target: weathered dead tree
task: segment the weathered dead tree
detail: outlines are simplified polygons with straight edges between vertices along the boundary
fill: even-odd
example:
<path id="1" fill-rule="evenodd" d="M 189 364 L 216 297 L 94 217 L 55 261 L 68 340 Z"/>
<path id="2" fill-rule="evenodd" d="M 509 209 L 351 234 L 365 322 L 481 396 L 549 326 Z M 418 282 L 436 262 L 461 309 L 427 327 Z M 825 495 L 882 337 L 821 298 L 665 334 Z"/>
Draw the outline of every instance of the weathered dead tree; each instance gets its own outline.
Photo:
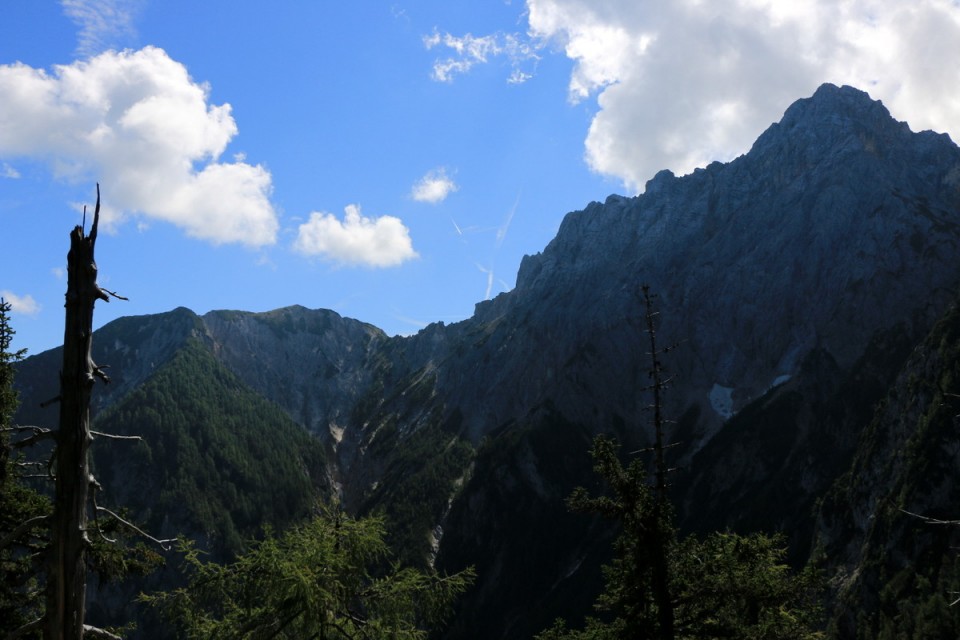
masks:
<path id="1" fill-rule="evenodd" d="M 52 458 L 46 466 L 55 483 L 53 513 L 28 519 L 0 539 L 0 549 L 13 544 L 22 536 L 39 525 L 49 523 L 49 540 L 46 557 L 45 613 L 42 617 L 8 633 L 5 637 L 11 640 L 42 630 L 44 640 L 81 640 L 85 637 L 112 640 L 120 640 L 118 635 L 84 624 L 87 574 L 86 556 L 91 544 L 90 533 L 95 533 L 108 543 L 116 542 L 105 535 L 99 526 L 98 513 L 108 516 L 127 529 L 168 550 L 173 540 L 158 540 L 96 501 L 96 492 L 100 487 L 90 471 L 89 448 L 95 437 L 123 440 L 140 440 L 139 436 L 119 436 L 91 430 L 90 403 L 92 389 L 97 378 L 108 384 L 109 378 L 92 359 L 93 312 L 96 300 L 127 299 L 98 285 L 95 251 L 100 209 L 100 192 L 97 184 L 97 201 L 89 236 L 85 234 L 86 209 L 84 209 L 84 224 L 74 228 L 70 235 L 71 243 L 67 258 L 68 274 L 63 352 L 59 396 L 40 405 L 60 404 L 58 430 L 34 426 L 14 425 L 0 429 L 2 435 L 16 434 L 20 439 L 3 443 L 10 449 L 25 448 L 43 440 L 53 439 L 55 445 Z"/>
<path id="2" fill-rule="evenodd" d="M 109 301 L 109 295 L 98 286 L 95 251 L 100 209 L 100 195 L 98 184 L 96 206 L 89 236 L 85 235 L 83 226 L 76 226 L 70 234 L 70 249 L 67 257 L 68 279 L 62 369 L 60 375 L 60 398 L 59 427 L 56 433 L 55 489 L 54 508 L 47 568 L 45 640 L 82 640 L 85 631 L 84 622 L 86 590 L 86 571 L 85 554 L 89 545 L 87 508 L 94 479 L 90 471 L 89 448 L 92 439 L 89 408 L 92 389 L 96 378 L 109 382 L 108 378 L 91 358 L 94 304 L 98 300 Z"/>
<path id="3" fill-rule="evenodd" d="M 656 318 L 660 313 L 654 309 L 653 296 L 646 284 L 641 289 L 645 313 L 646 331 L 648 335 L 651 361 L 650 376 L 653 395 L 653 409 L 655 477 L 651 540 L 653 546 L 652 589 L 657 608 L 657 617 L 659 637 L 665 640 L 673 640 L 675 622 L 674 605 L 670 592 L 670 573 L 667 548 L 671 542 L 672 532 L 667 522 L 669 518 L 668 475 L 669 471 L 665 459 L 664 452 L 667 446 L 664 441 L 663 393 L 668 383 L 663 377 L 663 370 L 660 355 L 670 350 L 670 346 L 662 350 L 658 349 L 656 338 Z"/>

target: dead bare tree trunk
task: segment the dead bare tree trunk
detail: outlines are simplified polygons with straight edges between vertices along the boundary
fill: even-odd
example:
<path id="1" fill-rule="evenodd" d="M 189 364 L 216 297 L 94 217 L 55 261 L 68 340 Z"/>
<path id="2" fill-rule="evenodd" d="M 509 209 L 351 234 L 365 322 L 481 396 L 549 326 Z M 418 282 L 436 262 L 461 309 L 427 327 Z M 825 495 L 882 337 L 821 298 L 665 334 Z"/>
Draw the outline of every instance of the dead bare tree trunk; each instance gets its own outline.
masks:
<path id="1" fill-rule="evenodd" d="M 98 184 L 96 209 L 89 236 L 85 236 L 83 226 L 76 226 L 70 234 L 71 245 L 68 255 L 68 280 L 62 369 L 60 376 L 60 408 L 59 427 L 56 437 L 56 483 L 52 531 L 47 570 L 45 640 L 82 640 L 84 633 L 86 582 L 85 553 L 89 544 L 87 534 L 88 514 L 87 509 L 90 487 L 94 481 L 89 468 L 88 450 L 92 440 L 89 407 L 91 392 L 96 377 L 109 381 L 91 358 L 94 303 L 98 300 L 110 301 L 107 295 L 97 284 L 97 268 L 94 257 L 100 210 L 100 197 Z"/>
<path id="2" fill-rule="evenodd" d="M 666 522 L 669 503 L 667 476 L 669 472 L 665 459 L 664 425 L 665 421 L 662 414 L 663 392 L 667 384 L 663 379 L 660 355 L 656 340 L 656 325 L 655 318 L 660 313 L 654 310 L 652 296 L 647 285 L 643 285 L 642 292 L 645 310 L 645 318 L 650 347 L 652 388 L 654 396 L 653 408 L 655 473 L 654 500 L 652 518 L 651 540 L 654 547 L 652 574 L 652 589 L 657 608 L 657 617 L 659 637 L 664 640 L 673 640 L 675 632 L 674 628 L 675 622 L 673 601 L 670 592 L 670 572 L 668 564 L 668 549 L 671 533 Z"/>

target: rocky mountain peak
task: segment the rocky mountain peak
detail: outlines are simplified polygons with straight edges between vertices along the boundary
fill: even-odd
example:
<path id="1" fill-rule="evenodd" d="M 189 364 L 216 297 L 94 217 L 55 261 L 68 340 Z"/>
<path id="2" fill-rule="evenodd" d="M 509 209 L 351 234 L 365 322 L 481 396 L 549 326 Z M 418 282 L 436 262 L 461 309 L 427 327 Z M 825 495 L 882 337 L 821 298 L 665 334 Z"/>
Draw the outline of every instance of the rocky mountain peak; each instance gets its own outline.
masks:
<path id="1" fill-rule="evenodd" d="M 684 402 L 701 402 L 724 419 L 779 379 L 795 374 L 806 353 L 823 348 L 846 368 L 861 354 L 872 332 L 901 323 L 929 322 L 942 309 L 958 277 L 953 257 L 959 247 L 960 151 L 945 134 L 912 133 L 907 125 L 892 118 L 884 106 L 857 89 L 824 84 L 814 95 L 790 105 L 780 122 L 770 126 L 747 154 L 727 164 L 715 163 L 680 178 L 662 170 L 648 183 L 646 192 L 634 198 L 612 197 L 566 216 L 556 237 L 541 254 L 524 259 L 518 274 L 515 305 L 525 306 L 522 298 L 536 299 L 537 308 L 528 312 L 577 328 L 578 334 L 630 322 L 632 292 L 644 282 L 660 293 L 668 339 L 686 341 L 687 362 L 681 353 L 675 362 L 692 394 Z M 722 412 L 707 398 L 729 397 Z M 877 320 L 868 332 L 862 326 L 866 317 Z M 879 279 L 890 280 L 884 288 L 872 285 Z"/>
<path id="2" fill-rule="evenodd" d="M 758 162 L 784 162 L 806 172 L 815 164 L 845 162 L 847 158 L 861 156 L 880 160 L 901 155 L 903 151 L 910 150 L 911 155 L 930 153 L 936 154 L 944 145 L 953 146 L 949 136 L 928 131 L 913 133 L 907 124 L 893 118 L 887 108 L 879 101 L 871 99 L 867 93 L 853 87 L 824 84 L 810 97 L 796 101 L 788 108 L 779 122 L 772 125 L 758 138 L 748 155 Z"/>
<path id="3" fill-rule="evenodd" d="M 797 100 L 786 110 L 780 124 L 788 129 L 798 126 L 814 127 L 828 125 L 839 125 L 846 126 L 857 124 L 867 128 L 886 127 L 893 126 L 898 129 L 906 129 L 906 124 L 893 122 L 889 112 L 880 101 L 872 99 L 867 92 L 846 85 L 839 87 L 828 82 L 819 87 L 811 97 Z"/>

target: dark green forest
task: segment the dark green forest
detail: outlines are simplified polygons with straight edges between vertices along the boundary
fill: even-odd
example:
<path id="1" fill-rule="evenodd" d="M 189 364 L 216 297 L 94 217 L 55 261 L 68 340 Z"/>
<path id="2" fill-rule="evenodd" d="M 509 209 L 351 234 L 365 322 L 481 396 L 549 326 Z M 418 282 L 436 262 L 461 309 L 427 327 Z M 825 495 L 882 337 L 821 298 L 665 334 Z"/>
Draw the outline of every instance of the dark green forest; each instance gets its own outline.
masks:
<path id="1" fill-rule="evenodd" d="M 189 341 L 175 357 L 140 387 L 96 417 L 97 429 L 108 433 L 142 436 L 143 442 L 96 447 L 94 458 L 104 489 L 104 499 L 137 512 L 145 526 L 160 533 L 166 520 L 195 523 L 190 535 L 205 541 L 207 547 L 221 551 L 223 558 L 232 557 L 244 549 L 244 541 L 261 533 L 264 525 L 280 530 L 307 517 L 317 499 L 329 492 L 328 479 L 323 475 L 325 454 L 320 445 L 278 408 L 250 391 L 195 341 Z M 163 535 L 187 532 L 162 531 Z"/>

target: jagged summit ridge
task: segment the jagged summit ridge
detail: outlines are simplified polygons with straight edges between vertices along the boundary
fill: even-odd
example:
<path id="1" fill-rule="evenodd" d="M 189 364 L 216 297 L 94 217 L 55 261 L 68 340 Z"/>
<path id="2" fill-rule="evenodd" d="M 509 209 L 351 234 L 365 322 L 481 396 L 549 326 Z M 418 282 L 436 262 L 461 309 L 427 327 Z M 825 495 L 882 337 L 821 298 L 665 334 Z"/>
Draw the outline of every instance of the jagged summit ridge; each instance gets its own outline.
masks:
<path id="1" fill-rule="evenodd" d="M 689 340 L 697 358 L 684 366 L 683 374 L 705 393 L 715 384 L 738 390 L 735 407 L 769 387 L 775 379 L 794 372 L 803 354 L 819 344 L 847 365 L 860 354 L 868 337 L 851 331 L 869 317 L 886 326 L 909 320 L 916 309 L 941 309 L 955 282 L 960 194 L 960 152 L 947 135 L 913 133 L 863 92 L 853 88 L 824 85 L 810 98 L 797 102 L 759 138 L 749 153 L 727 164 L 715 163 L 680 178 L 661 171 L 646 193 L 633 198 L 614 197 L 567 215 L 554 241 L 541 253 L 523 260 L 516 290 L 518 295 L 549 297 L 550 290 L 570 290 L 568 313 L 579 316 L 596 316 L 594 309 L 610 310 L 611 303 L 598 301 L 597 294 L 632 290 L 641 280 L 660 292 L 672 339 Z M 869 286 L 877 277 L 891 277 L 885 288 Z"/>
<path id="2" fill-rule="evenodd" d="M 780 121 L 771 125 L 752 145 L 749 155 L 783 154 L 787 149 L 782 148 L 786 140 L 789 147 L 805 147 L 813 158 L 824 147 L 842 147 L 841 140 L 855 151 L 861 147 L 855 141 L 859 134 L 870 132 L 891 136 L 910 134 L 908 123 L 895 121 L 881 101 L 871 99 L 868 93 L 847 85 L 841 87 L 825 82 L 811 97 L 798 100 L 787 109 Z M 655 174 L 645 185 L 644 194 L 657 193 L 677 177 L 670 169 L 663 169 Z M 720 162 L 714 162 L 703 168 L 697 168 L 695 172 L 718 170 L 725 166 Z M 876 149 L 875 145 L 861 138 L 860 143 Z"/>

